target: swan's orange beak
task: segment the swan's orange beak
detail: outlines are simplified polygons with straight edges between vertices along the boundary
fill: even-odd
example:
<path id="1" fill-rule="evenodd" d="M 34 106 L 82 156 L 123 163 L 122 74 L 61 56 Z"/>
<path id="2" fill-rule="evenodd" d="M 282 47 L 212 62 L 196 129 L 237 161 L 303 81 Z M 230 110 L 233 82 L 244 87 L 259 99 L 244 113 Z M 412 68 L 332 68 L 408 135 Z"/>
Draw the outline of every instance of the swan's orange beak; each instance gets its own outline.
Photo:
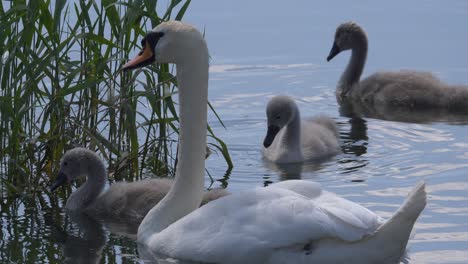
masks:
<path id="1" fill-rule="evenodd" d="M 121 70 L 125 70 L 124 71 L 142 67 L 152 63 L 154 61 L 155 57 L 150 44 L 146 41 L 142 51 L 133 59 L 126 63 L 121 69 Z"/>

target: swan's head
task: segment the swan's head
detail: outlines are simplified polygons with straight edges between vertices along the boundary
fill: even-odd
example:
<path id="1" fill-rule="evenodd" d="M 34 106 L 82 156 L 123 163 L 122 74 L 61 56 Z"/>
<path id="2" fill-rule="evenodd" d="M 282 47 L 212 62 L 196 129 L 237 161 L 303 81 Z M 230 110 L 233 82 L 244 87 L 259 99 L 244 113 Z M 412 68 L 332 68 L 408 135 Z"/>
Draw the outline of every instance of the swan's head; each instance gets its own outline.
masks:
<path id="1" fill-rule="evenodd" d="M 75 179 L 80 177 L 89 175 L 89 173 L 103 167 L 102 162 L 100 158 L 95 152 L 88 149 L 79 147 L 70 150 L 65 153 L 61 160 L 60 165 L 60 169 L 57 177 L 54 182 L 50 186 L 48 190 L 52 192 L 62 185 L 66 183 L 71 183 Z"/>
<path id="2" fill-rule="evenodd" d="M 266 136 L 263 143 L 264 147 L 267 148 L 273 143 L 274 139 L 278 133 L 281 129 L 289 124 L 299 114 L 298 109 L 296 104 L 292 98 L 288 96 L 274 96 L 269 102 L 266 109 L 267 121 L 268 128 Z"/>
<path id="3" fill-rule="evenodd" d="M 329 61 L 335 57 L 338 54 L 343 51 L 352 49 L 361 44 L 363 40 L 367 40 L 366 33 L 357 23 L 353 22 L 345 22 L 338 26 L 338 28 L 336 29 L 334 41 L 332 48 L 326 60 Z"/>
<path id="4" fill-rule="evenodd" d="M 208 51 L 206 43 L 201 33 L 194 27 L 188 24 L 183 23 L 179 21 L 168 21 L 160 24 L 156 27 L 141 40 L 142 50 L 134 59 L 125 64 L 122 68 L 122 70 L 129 70 L 139 68 L 154 63 L 168 63 L 183 64 L 186 62 L 198 57 L 204 57 L 208 58 Z"/>

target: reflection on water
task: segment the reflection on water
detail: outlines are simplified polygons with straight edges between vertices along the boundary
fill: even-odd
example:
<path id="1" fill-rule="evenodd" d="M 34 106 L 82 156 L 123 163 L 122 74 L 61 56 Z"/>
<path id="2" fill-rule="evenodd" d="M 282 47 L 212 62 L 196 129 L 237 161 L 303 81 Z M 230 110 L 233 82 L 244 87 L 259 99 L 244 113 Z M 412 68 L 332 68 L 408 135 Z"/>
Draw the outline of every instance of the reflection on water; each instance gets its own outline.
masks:
<path id="1" fill-rule="evenodd" d="M 51 242 L 59 244 L 65 261 L 72 263 L 100 263 L 104 246 L 106 245 L 107 237 L 104 231 L 102 224 L 88 216 L 80 213 L 74 213 L 69 215 L 69 221 L 65 222 L 62 228 L 59 223 L 51 222 Z M 52 217 L 50 221 L 54 221 Z"/>
<path id="2" fill-rule="evenodd" d="M 367 160 L 360 157 L 367 153 L 368 140 L 367 131 L 367 127 L 366 120 L 359 117 L 351 117 L 348 121 L 350 127 L 349 132 L 345 131 L 346 132 L 340 131 L 340 137 L 342 142 L 342 146 L 341 146 L 344 157 L 337 161 L 345 166 L 341 173 L 350 173 L 354 172 L 368 164 Z M 342 122 L 341 126 L 345 125 Z"/>
<path id="3" fill-rule="evenodd" d="M 314 172 L 319 170 L 322 168 L 320 164 L 327 160 L 321 161 L 314 160 L 310 161 L 307 161 L 303 163 L 274 163 L 268 160 L 264 159 L 264 166 L 270 170 L 278 172 L 279 180 L 284 181 L 282 180 L 301 179 L 302 171 L 309 172 Z M 264 186 L 268 186 L 269 183 L 273 183 L 270 180 L 267 185 L 266 181 Z"/>
<path id="4" fill-rule="evenodd" d="M 340 115 L 348 117 L 355 117 L 359 116 L 379 119 L 393 121 L 416 123 L 420 123 L 443 122 L 455 124 L 468 124 L 468 110 L 464 112 L 447 111 L 439 109 L 412 109 L 401 107 L 397 107 L 385 105 L 366 104 L 365 102 L 348 100 L 347 98 L 341 99 L 337 98 L 339 105 L 339 109 Z"/>
<path id="5" fill-rule="evenodd" d="M 445 263 L 465 263 L 468 259 L 468 252 L 465 250 L 434 250 L 429 253 L 424 252 L 420 252 L 414 253 L 414 259 L 418 259 L 418 263 L 433 264 L 437 264 L 441 263 L 441 259 L 443 259 Z"/>
<path id="6" fill-rule="evenodd" d="M 307 67 L 316 67 L 318 66 L 308 63 L 303 63 L 301 64 L 285 64 L 263 65 L 262 64 L 256 65 L 212 65 L 209 69 L 211 73 L 219 73 L 232 72 L 245 71 L 251 74 L 256 71 L 261 74 L 266 74 L 272 70 L 293 69 Z M 283 78 L 288 77 L 295 77 L 294 75 L 292 76 L 283 76 Z"/>
<path id="7" fill-rule="evenodd" d="M 0 237 L 0 263 L 113 263 L 125 260 L 135 261 L 137 253 L 134 238 L 128 236 L 135 236 L 136 231 L 132 234 L 125 233 L 132 228 L 121 226 L 110 228 L 108 224 L 83 214 L 71 214 L 62 210 L 66 199 L 58 198 L 58 204 L 55 196 L 49 197 L 45 192 L 33 199 L 27 195 L 10 199 L 2 199 L 0 220 L 1 226 Z M 124 233 L 127 235 L 119 235 Z"/>

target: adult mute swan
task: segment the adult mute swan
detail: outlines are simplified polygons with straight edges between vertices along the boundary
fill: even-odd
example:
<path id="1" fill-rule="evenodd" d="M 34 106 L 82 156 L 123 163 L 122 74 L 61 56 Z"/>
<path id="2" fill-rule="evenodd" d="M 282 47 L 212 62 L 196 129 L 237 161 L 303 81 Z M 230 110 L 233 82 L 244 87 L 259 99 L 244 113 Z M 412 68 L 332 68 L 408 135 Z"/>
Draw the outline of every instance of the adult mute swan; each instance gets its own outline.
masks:
<path id="1" fill-rule="evenodd" d="M 292 98 L 288 96 L 275 96 L 268 103 L 266 110 L 268 128 L 266 136 L 263 143 L 264 148 L 263 153 L 266 159 L 276 163 L 291 163 L 302 162 L 305 160 L 318 159 L 337 154 L 340 150 L 339 146 L 338 131 L 335 121 L 325 116 L 321 116 L 301 121 L 300 113 L 296 104 Z"/>
<path id="2" fill-rule="evenodd" d="M 66 207 L 68 210 L 81 212 L 95 216 L 99 216 L 107 218 L 112 218 L 122 221 L 129 221 L 139 223 L 151 208 L 153 208 L 168 192 L 172 184 L 172 180 L 168 179 L 153 179 L 134 182 L 119 182 L 111 185 L 107 191 L 103 192 L 107 178 L 107 173 L 104 164 L 100 158 L 95 152 L 85 148 L 78 147 L 67 151 L 62 158 L 59 173 L 56 179 L 49 188 L 52 191 L 56 190 L 58 187 L 77 178 L 86 176 L 87 180 L 79 189 L 73 192 L 67 200 Z M 218 189 L 205 192 L 201 205 L 228 194 L 226 190 Z"/>
<path id="3" fill-rule="evenodd" d="M 185 260 L 213 263 L 385 263 L 399 258 L 404 251 L 413 225 L 427 202 L 424 184 L 418 184 L 397 212 L 386 222 L 366 208 L 321 189 L 320 184 L 308 181 L 293 180 L 277 183 L 265 188 L 261 187 L 229 195 L 198 208 L 203 195 L 204 179 L 204 162 L 206 139 L 208 75 L 208 50 L 202 35 L 194 27 L 180 22 L 163 22 L 145 37 L 143 50 L 137 57 L 124 65 L 123 69 L 130 69 L 155 62 L 176 63 L 180 105 L 180 142 L 175 183 L 165 198 L 147 213 L 138 230 L 138 241 L 154 256 L 167 256 Z"/>
<path id="4" fill-rule="evenodd" d="M 459 85 L 449 85 L 445 84 L 428 72 L 407 71 L 387 72 L 378 72 L 360 81 L 360 77 L 362 73 L 366 60 L 368 45 L 368 40 L 365 32 L 356 22 L 347 22 L 338 26 L 336 30 L 333 46 L 326 60 L 329 61 L 342 51 L 351 50 L 351 58 L 346 69 L 342 75 L 337 86 L 337 95 L 339 100 L 346 99 L 354 101 L 360 101 L 367 104 L 415 109 L 430 109 L 437 108 L 443 110 L 457 112 L 468 112 L 468 87 Z"/>

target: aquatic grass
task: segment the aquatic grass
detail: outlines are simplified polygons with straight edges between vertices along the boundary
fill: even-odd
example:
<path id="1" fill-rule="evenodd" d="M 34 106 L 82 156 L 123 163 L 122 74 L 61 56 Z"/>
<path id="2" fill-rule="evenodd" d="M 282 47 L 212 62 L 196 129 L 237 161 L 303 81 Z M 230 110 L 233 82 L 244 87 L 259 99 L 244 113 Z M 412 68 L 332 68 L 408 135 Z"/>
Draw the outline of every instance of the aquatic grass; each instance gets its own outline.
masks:
<path id="1" fill-rule="evenodd" d="M 6 197 L 23 190 L 32 193 L 44 188 L 56 171 L 59 159 L 65 151 L 75 146 L 86 146 L 99 152 L 108 160 L 113 180 L 133 180 L 142 178 L 147 172 L 170 176 L 174 174 L 178 137 L 178 124 L 177 107 L 171 96 L 177 93 L 177 83 L 168 64 L 155 65 L 132 73 L 119 72 L 121 66 L 139 46 L 139 42 L 146 32 L 161 22 L 170 19 L 182 19 L 191 1 L 171 0 L 164 9 L 157 1 L 138 0 L 123 2 L 113 0 L 68 2 L 61 0 L 52 1 L 48 0 L 26 1 L 13 0 L 0 2 L 0 121 L 0 164 L 1 196 Z M 229 171 L 233 166 L 227 146 L 208 126 L 209 147 L 224 157 Z M 211 109 L 222 123 L 215 111 L 210 105 Z"/>

